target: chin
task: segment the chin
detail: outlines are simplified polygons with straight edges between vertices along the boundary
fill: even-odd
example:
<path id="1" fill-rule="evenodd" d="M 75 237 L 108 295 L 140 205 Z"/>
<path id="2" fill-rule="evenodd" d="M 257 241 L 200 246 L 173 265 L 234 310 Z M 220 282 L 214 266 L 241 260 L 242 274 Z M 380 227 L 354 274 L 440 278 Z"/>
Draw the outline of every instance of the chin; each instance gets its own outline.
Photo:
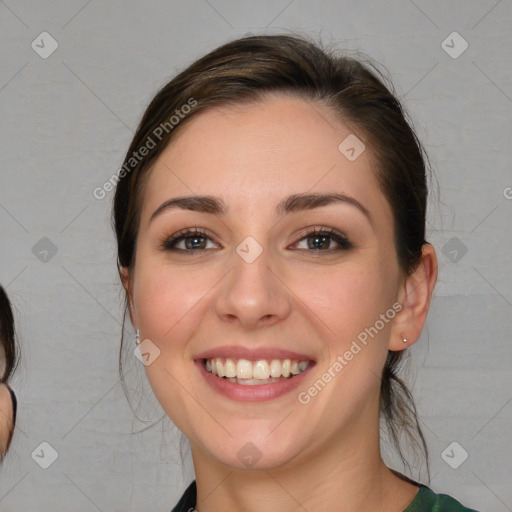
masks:
<path id="1" fill-rule="evenodd" d="M 262 430 L 253 430 L 253 435 L 245 429 L 244 434 L 229 436 L 225 435 L 216 439 L 209 436 L 202 442 L 197 443 L 209 456 L 220 463 L 237 470 L 260 471 L 275 470 L 287 467 L 303 455 L 309 443 L 305 441 L 301 442 L 291 436 L 289 430 L 283 432 L 282 436 L 274 435 L 274 433 L 268 434 L 268 429 Z"/>

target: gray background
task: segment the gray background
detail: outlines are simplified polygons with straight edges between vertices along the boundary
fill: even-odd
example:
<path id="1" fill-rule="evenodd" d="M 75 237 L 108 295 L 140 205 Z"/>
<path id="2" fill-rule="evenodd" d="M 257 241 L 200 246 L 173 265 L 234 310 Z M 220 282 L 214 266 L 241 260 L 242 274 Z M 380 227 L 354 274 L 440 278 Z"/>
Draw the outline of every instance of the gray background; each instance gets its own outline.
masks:
<path id="1" fill-rule="evenodd" d="M 139 434 L 162 414 L 145 389 L 135 388 L 141 421 L 136 419 L 124 395 L 117 371 L 117 355 L 121 326 L 121 295 L 115 267 L 115 245 L 109 222 L 112 193 L 102 200 L 95 199 L 92 192 L 118 170 L 141 113 L 158 88 L 180 69 L 215 46 L 246 33 L 269 33 L 298 30 L 347 49 L 363 51 L 387 67 L 430 155 L 441 190 L 430 211 L 430 238 L 439 252 L 440 274 L 427 329 L 411 353 L 411 379 L 431 452 L 432 486 L 486 512 L 512 511 L 512 339 L 512 234 L 511 114 L 512 110 L 512 8 L 510 0 L 454 1 L 263 1 L 195 0 L 191 1 L 7 0 L 0 3 L 0 159 L 0 281 L 7 289 L 16 308 L 23 360 L 13 382 L 19 398 L 19 419 L 10 453 L 0 471 L 0 511 L 169 511 L 193 475 L 190 463 L 181 468 L 178 436 L 167 420 Z M 32 47 L 32 40 L 47 51 L 51 42 L 38 36 L 45 30 L 59 43 L 56 51 L 44 60 Z M 137 360 L 130 374 L 131 387 L 143 382 Z M 459 56 L 464 41 L 447 36 L 456 30 L 470 46 Z M 48 442 L 59 456 L 46 470 L 39 466 L 52 460 Z M 465 450 L 469 456 L 456 470 L 449 466 L 461 461 Z"/>

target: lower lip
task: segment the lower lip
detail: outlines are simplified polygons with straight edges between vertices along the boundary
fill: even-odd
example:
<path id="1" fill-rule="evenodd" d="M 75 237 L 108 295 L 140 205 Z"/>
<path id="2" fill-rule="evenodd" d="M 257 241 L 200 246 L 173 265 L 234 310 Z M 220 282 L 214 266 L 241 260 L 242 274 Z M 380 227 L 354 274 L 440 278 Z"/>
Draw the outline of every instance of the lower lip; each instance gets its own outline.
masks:
<path id="1" fill-rule="evenodd" d="M 195 363 L 209 386 L 218 393 L 232 400 L 243 402 L 251 402 L 272 400 L 280 397 L 292 391 L 301 385 L 312 367 L 314 366 L 314 362 L 310 362 L 308 368 L 301 373 L 291 378 L 272 383 L 257 385 L 244 385 L 230 382 L 225 379 L 216 376 L 206 370 L 204 364 L 204 360 L 196 360 Z"/>

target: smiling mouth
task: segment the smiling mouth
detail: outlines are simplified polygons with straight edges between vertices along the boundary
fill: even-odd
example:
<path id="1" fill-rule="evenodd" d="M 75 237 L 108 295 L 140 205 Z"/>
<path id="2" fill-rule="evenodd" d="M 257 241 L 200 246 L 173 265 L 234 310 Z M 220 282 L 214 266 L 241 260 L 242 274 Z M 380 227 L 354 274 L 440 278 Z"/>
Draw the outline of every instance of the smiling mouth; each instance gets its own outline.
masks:
<path id="1" fill-rule="evenodd" d="M 304 372 L 310 365 L 311 361 L 307 360 L 302 361 L 289 359 L 261 359 L 254 361 L 243 359 L 219 358 L 209 358 L 203 360 L 206 371 L 216 376 L 235 384 L 250 385 L 261 385 L 288 380 Z"/>

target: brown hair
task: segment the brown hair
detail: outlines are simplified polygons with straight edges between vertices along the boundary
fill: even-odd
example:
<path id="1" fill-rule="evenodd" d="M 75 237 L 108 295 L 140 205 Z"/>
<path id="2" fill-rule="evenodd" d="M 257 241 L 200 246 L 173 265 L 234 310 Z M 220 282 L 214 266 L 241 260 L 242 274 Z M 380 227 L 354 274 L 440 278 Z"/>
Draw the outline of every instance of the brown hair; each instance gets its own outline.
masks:
<path id="1" fill-rule="evenodd" d="M 371 149 L 376 166 L 379 183 L 393 210 L 396 252 L 401 269 L 406 275 L 413 271 L 420 260 L 425 237 L 427 193 L 426 170 L 427 158 L 398 100 L 376 67 L 322 48 L 302 37 L 286 35 L 244 37 L 225 44 L 196 61 L 162 88 L 147 107 L 126 155 L 115 193 L 113 209 L 113 223 L 118 243 L 118 267 L 133 269 L 142 196 L 151 165 L 178 132 L 199 112 L 207 108 L 260 100 L 268 93 L 278 92 L 322 103 L 338 114 L 339 118 Z M 390 351 L 382 374 L 381 389 L 381 412 L 391 438 L 405 466 L 410 469 L 399 444 L 403 433 L 411 442 L 416 454 L 420 448 L 428 467 L 428 454 L 412 397 L 405 384 L 397 375 L 403 353 Z M 139 160 L 139 148 L 151 146 L 151 150 Z M 175 126 L 170 119 L 178 115 L 180 120 Z"/>
<path id="2" fill-rule="evenodd" d="M 3 373 L 0 377 L 0 383 L 6 383 L 9 378 L 12 374 L 17 366 L 18 360 L 15 341 L 15 327 L 13 314 L 11 304 L 7 295 L 3 287 L 0 285 L 0 345 L 2 349 L 5 360 Z"/>
<path id="3" fill-rule="evenodd" d="M 10 301 L 3 287 L 0 285 L 0 347 L 3 353 L 4 359 L 4 371 L 0 378 L 0 384 L 7 384 L 8 380 L 13 373 L 18 363 L 18 352 L 16 349 L 15 326 L 13 313 Z M 15 397 L 13 397 L 13 417 L 7 442 L 5 448 L 5 452 L 0 453 L 0 462 L 2 461 L 11 443 L 16 419 L 16 414 Z"/>

